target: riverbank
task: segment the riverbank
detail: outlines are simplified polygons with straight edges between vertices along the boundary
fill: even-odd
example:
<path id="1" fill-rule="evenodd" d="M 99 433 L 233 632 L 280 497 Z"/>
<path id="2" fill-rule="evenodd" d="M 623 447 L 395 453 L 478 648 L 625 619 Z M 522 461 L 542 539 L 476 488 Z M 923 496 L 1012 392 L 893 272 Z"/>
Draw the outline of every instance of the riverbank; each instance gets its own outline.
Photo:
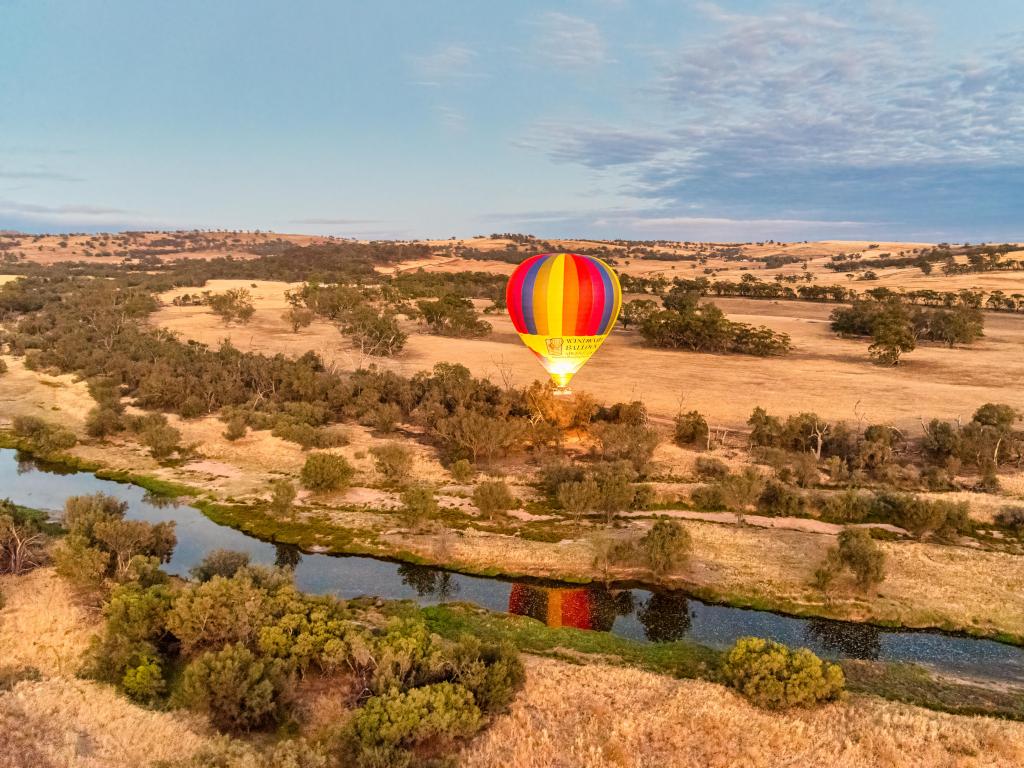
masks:
<path id="1" fill-rule="evenodd" d="M 684 572 L 658 585 L 679 590 L 706 602 L 798 616 L 857 621 L 889 628 L 936 629 L 1024 645 L 1024 611 L 1017 610 L 1013 582 L 1022 578 L 1020 559 L 1007 554 L 907 541 L 880 542 L 890 562 L 887 581 L 877 592 L 865 595 L 850 591 L 824 597 L 809 586 L 815 566 L 835 537 L 808 531 L 752 528 L 702 521 L 684 520 L 694 542 L 694 557 Z M 172 478 L 141 474 L 72 455 L 59 457 L 61 467 L 96 473 L 97 477 L 138 485 L 156 494 L 186 497 L 211 520 L 267 542 L 293 545 L 306 552 L 369 556 L 418 565 L 431 565 L 476 576 L 543 579 L 579 584 L 612 582 L 637 585 L 650 584 L 649 573 L 639 568 L 599 568 L 595 563 L 595 539 L 587 537 L 565 538 L 550 536 L 536 522 L 513 533 L 500 533 L 500 527 L 448 513 L 440 527 L 412 532 L 405 530 L 390 511 L 308 502 L 286 519 L 274 517 L 262 503 L 230 504 L 218 499 L 213 491 L 173 480 L 174 467 L 162 470 Z M 650 525 L 650 519 L 631 519 L 610 534 L 617 537 L 637 535 Z M 0 432 L 0 444 L 25 448 L 23 442 Z"/>

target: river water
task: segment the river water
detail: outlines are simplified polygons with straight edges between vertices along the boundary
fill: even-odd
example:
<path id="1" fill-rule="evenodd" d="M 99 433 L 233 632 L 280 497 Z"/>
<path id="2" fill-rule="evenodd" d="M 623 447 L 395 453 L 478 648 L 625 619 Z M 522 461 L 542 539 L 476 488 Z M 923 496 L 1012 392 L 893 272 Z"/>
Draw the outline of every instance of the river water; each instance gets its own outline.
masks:
<path id="1" fill-rule="evenodd" d="M 37 509 L 59 512 L 68 496 L 103 492 L 127 501 L 129 519 L 175 522 L 178 542 L 167 571 L 183 577 L 210 549 L 223 548 L 248 552 L 256 563 L 294 565 L 297 585 L 303 590 L 346 598 L 368 595 L 389 599 L 411 599 L 424 606 L 452 600 L 471 602 L 489 609 L 531 616 L 550 625 L 609 632 L 638 641 L 657 642 L 685 639 L 717 648 L 729 647 L 738 637 L 750 635 L 774 639 L 792 646 L 806 646 L 823 657 L 915 662 L 944 673 L 1024 685 L 1024 649 L 997 642 L 930 631 L 891 631 L 864 624 L 792 617 L 771 612 L 708 604 L 679 592 L 504 580 L 465 575 L 436 568 L 402 564 L 367 557 L 301 553 L 293 546 L 264 542 L 232 528 L 216 524 L 193 507 L 149 494 L 138 486 L 99 479 L 93 475 L 37 463 L 9 449 L 0 449 L 0 497 Z"/>

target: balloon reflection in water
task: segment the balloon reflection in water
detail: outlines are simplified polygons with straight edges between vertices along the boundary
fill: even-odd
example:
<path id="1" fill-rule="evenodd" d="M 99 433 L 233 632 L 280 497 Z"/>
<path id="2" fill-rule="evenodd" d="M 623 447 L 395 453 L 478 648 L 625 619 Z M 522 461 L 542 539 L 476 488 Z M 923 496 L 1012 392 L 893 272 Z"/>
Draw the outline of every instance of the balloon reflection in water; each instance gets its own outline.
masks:
<path id="1" fill-rule="evenodd" d="M 629 591 L 612 591 L 604 587 L 596 586 L 573 588 L 552 588 L 519 583 L 513 585 L 509 599 L 509 613 L 534 618 L 552 627 L 570 627 L 589 630 L 610 631 L 617 616 L 629 615 L 634 609 L 633 597 Z"/>

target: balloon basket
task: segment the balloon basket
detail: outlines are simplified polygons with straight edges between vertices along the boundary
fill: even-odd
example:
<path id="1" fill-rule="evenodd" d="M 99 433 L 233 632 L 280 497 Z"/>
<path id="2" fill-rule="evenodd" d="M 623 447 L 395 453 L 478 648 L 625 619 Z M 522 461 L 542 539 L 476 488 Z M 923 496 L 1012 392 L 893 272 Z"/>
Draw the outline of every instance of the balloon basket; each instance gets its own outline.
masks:
<path id="1" fill-rule="evenodd" d="M 572 397 L 573 393 L 569 387 L 555 387 L 552 391 L 553 396 L 558 397 Z"/>

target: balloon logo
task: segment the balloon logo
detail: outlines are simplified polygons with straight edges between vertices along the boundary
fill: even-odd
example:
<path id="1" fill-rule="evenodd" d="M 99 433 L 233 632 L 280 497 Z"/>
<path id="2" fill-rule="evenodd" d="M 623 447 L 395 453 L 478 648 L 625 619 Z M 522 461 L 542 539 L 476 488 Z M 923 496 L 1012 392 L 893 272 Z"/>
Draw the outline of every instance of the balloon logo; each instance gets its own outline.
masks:
<path id="1" fill-rule="evenodd" d="M 536 255 L 521 263 L 512 274 L 507 286 L 507 307 L 514 326 L 526 346 L 535 354 L 558 388 L 556 392 L 567 395 L 569 381 L 598 349 L 614 326 L 621 306 L 621 289 L 616 273 L 600 259 L 577 254 L 559 253 Z"/>

